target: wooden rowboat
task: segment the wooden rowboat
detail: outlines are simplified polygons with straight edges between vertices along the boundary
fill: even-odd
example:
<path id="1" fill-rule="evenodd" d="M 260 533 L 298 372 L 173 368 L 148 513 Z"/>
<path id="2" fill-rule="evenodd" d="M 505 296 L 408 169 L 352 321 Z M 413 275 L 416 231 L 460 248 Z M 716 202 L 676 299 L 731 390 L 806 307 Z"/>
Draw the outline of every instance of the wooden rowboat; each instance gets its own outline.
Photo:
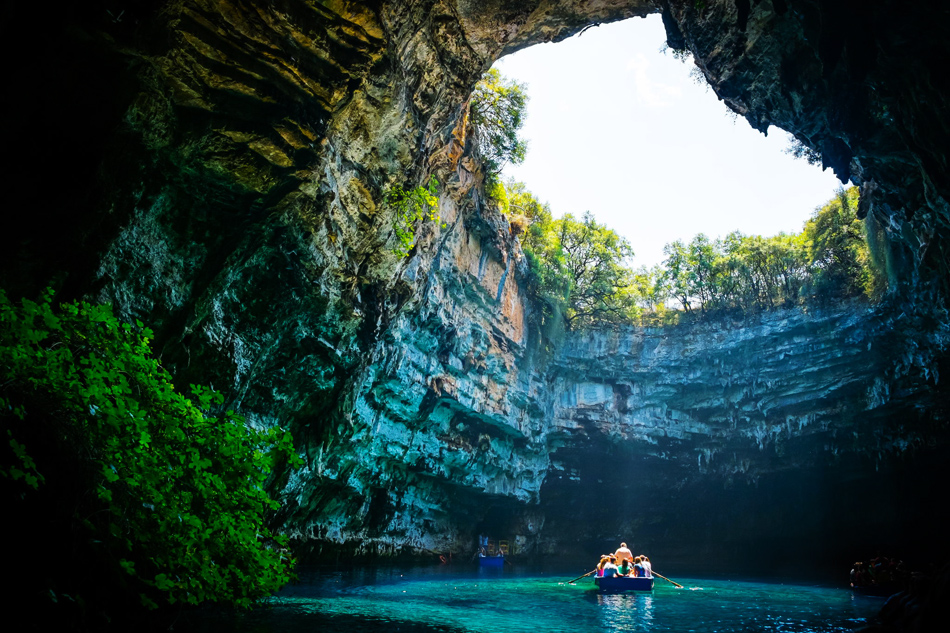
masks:
<path id="1" fill-rule="evenodd" d="M 612 577 L 595 577 L 594 582 L 598 589 L 602 592 L 645 591 L 652 591 L 654 587 L 654 577 L 636 577 L 614 576 Z"/>

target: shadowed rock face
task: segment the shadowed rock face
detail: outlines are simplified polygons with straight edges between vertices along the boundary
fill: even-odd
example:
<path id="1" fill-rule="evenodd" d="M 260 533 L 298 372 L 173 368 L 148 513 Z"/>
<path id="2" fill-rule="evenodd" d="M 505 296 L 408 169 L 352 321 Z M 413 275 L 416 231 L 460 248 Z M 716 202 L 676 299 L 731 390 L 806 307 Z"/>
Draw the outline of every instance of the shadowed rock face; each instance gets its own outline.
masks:
<path id="1" fill-rule="evenodd" d="M 286 477 L 279 523 L 309 552 L 467 551 L 477 530 L 516 536 L 524 548 L 596 547 L 632 531 L 644 545 L 684 557 L 731 545 L 825 538 L 829 552 L 846 540 L 849 516 L 870 525 L 873 538 L 897 540 L 908 522 L 932 525 L 946 511 L 928 495 L 945 493 L 946 414 L 940 377 L 947 334 L 944 306 L 948 137 L 942 113 L 947 93 L 937 67 L 946 47 L 947 10 L 903 3 L 757 2 L 510 1 L 348 2 L 189 1 L 144 3 L 123 12 L 96 2 L 50 16 L 21 5 L 8 10 L 7 29 L 42 23 L 44 40 L 27 54 L 13 50 L 8 113 L 18 165 L 5 179 L 19 228 L 3 227 L 2 282 L 12 293 L 31 293 L 51 282 L 64 294 L 111 302 L 123 317 L 143 319 L 156 330 L 163 360 L 181 383 L 212 383 L 254 424 L 292 427 L 307 465 Z M 876 312 L 856 305 L 818 314 L 779 314 L 755 323 L 571 335 L 561 350 L 546 355 L 524 287 L 524 259 L 506 221 L 485 201 L 480 164 L 469 141 L 466 100 L 477 78 L 501 55 L 540 41 L 560 40 L 592 24 L 662 12 L 674 47 L 688 47 L 723 101 L 761 129 L 778 124 L 821 152 L 830 167 L 862 184 L 862 210 L 886 225 L 908 299 Z M 440 181 L 439 222 L 423 224 L 409 258 L 394 255 L 393 211 L 382 202 L 388 187 L 424 183 L 432 174 Z M 919 491 L 925 476 L 937 486 L 932 494 Z M 887 517 L 867 509 L 885 503 Z"/>
<path id="2" fill-rule="evenodd" d="M 720 560 L 727 566 L 743 565 L 761 570 L 805 560 L 813 570 L 886 543 L 899 544 L 909 554 L 930 555 L 946 513 L 937 496 L 946 493 L 947 479 L 937 461 L 948 440 L 946 394 L 935 373 L 947 361 L 933 352 L 946 347 L 947 329 L 928 319 L 854 306 L 810 314 L 787 312 L 768 315 L 755 322 L 684 326 L 632 332 L 598 332 L 571 337 L 547 373 L 554 384 L 550 419 L 554 422 L 552 467 L 540 493 L 553 539 L 544 546 L 564 548 L 579 540 L 590 549 L 607 551 L 616 534 L 631 534 L 645 551 L 662 552 L 665 560 Z M 917 533 L 927 544 L 906 543 L 905 533 Z M 590 518 L 579 531 L 576 517 Z"/>

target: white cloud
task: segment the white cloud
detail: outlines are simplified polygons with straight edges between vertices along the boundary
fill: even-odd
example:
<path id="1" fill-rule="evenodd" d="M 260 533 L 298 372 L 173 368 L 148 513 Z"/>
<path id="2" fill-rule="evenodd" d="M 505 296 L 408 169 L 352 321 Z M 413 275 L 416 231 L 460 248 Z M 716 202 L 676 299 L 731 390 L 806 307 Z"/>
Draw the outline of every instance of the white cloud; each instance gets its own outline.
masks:
<path id="1" fill-rule="evenodd" d="M 649 107 L 664 107 L 670 105 L 682 96 L 681 87 L 654 81 L 649 76 L 650 63 L 644 53 L 638 53 L 627 62 L 627 70 L 632 72 L 634 79 L 634 87 L 638 102 Z"/>

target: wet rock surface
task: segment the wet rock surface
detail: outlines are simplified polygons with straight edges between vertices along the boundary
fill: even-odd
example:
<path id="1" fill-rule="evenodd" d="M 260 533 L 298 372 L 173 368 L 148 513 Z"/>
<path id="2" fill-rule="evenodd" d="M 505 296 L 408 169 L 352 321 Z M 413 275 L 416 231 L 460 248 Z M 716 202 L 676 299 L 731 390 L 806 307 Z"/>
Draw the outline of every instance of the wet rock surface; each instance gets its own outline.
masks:
<path id="1" fill-rule="evenodd" d="M 946 395 L 934 371 L 945 364 L 946 328 L 892 309 L 854 306 L 810 313 L 782 312 L 738 324 L 699 324 L 633 332 L 599 332 L 571 337 L 548 375 L 555 384 L 551 413 L 559 448 L 552 451 L 552 470 L 541 491 L 551 532 L 561 538 L 560 550 L 579 540 L 590 548 L 605 549 L 613 534 L 634 534 L 645 551 L 662 550 L 667 560 L 728 559 L 730 564 L 775 571 L 788 561 L 808 559 L 818 569 L 846 550 L 856 552 L 902 541 L 904 532 L 921 534 L 920 547 L 901 545 L 926 560 L 946 514 L 937 501 L 948 485 L 939 459 L 948 438 Z"/>
<path id="2" fill-rule="evenodd" d="M 311 554 L 469 551 L 478 531 L 509 535 L 523 548 L 592 547 L 630 531 L 681 556 L 756 543 L 761 552 L 820 537 L 828 550 L 847 541 L 854 516 L 870 527 L 868 539 L 898 538 L 910 525 L 924 525 L 923 543 L 945 516 L 946 399 L 940 379 L 947 334 L 942 290 L 947 278 L 946 88 L 939 67 L 946 45 L 947 10 L 935 3 L 834 3 L 815 0 L 686 2 L 578 1 L 280 2 L 191 0 L 143 3 L 123 11 L 103 1 L 49 15 L 23 4 L 10 9 L 5 28 L 43 23 L 45 41 L 26 56 L 14 50 L 7 111 L 19 162 L 5 177 L 10 195 L 0 263 L 3 285 L 13 294 L 30 294 L 51 282 L 64 295 L 110 302 L 124 318 L 145 320 L 157 332 L 158 353 L 180 383 L 211 383 L 253 424 L 291 427 L 307 465 L 286 477 L 278 523 Z M 814 314 L 782 313 L 751 323 L 571 335 L 554 358 L 544 355 L 524 288 L 524 261 L 507 223 L 484 198 L 481 169 L 468 137 L 466 101 L 475 82 L 497 57 L 533 43 L 564 39 L 590 24 L 661 12 L 674 45 L 689 48 L 719 96 L 757 128 L 778 124 L 818 151 L 837 173 L 863 184 L 862 211 L 888 228 L 895 279 L 909 298 L 875 311 L 856 305 Z M 387 188 L 424 183 L 432 174 L 440 181 L 439 222 L 423 224 L 409 258 L 394 255 L 393 210 L 382 202 Z"/>

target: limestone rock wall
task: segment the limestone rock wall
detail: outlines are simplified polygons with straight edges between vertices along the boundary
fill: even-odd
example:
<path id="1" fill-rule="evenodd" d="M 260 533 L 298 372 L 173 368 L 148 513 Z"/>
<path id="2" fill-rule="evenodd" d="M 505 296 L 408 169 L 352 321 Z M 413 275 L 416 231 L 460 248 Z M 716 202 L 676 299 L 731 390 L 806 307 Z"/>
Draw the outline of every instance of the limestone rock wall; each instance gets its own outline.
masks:
<path id="1" fill-rule="evenodd" d="M 948 473 L 934 463 L 950 438 L 945 387 L 940 381 L 950 329 L 930 316 L 856 305 L 831 311 L 774 313 L 753 322 L 702 324 L 634 331 L 595 332 L 572 337 L 550 370 L 552 467 L 541 493 L 552 539 L 541 544 L 548 551 L 563 551 L 580 546 L 602 551 L 615 534 L 629 534 L 647 551 L 662 552 L 667 559 L 733 555 L 750 565 L 783 551 L 786 562 L 799 555 L 817 557 L 823 565 L 850 548 L 893 546 L 914 549 L 901 534 L 914 531 L 932 547 L 946 512 L 937 500 L 950 489 Z M 919 459 L 920 471 L 895 473 L 895 465 Z M 908 491 L 906 499 L 894 499 L 898 479 Z M 934 490 L 927 504 L 917 505 L 925 488 Z M 589 519 L 582 529 L 577 529 L 577 516 Z"/>

